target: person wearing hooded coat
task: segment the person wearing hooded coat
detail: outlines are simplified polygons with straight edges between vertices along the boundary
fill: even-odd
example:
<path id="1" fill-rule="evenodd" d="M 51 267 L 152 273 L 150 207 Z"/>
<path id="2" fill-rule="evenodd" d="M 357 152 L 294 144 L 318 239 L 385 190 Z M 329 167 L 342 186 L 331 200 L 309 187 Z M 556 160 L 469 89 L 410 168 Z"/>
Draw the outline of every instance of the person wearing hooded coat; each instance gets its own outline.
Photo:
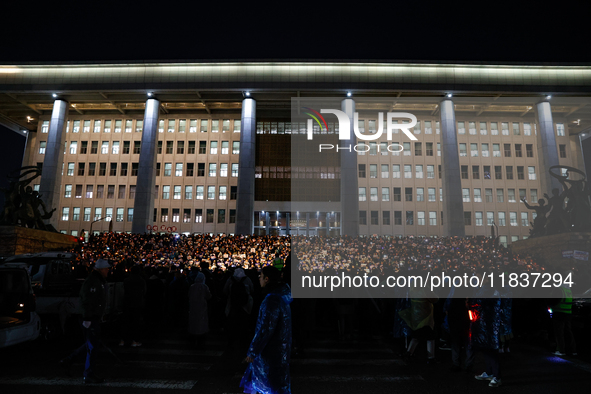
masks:
<path id="1" fill-rule="evenodd" d="M 242 268 L 236 268 L 233 274 L 226 282 L 223 289 L 224 293 L 227 297 L 227 302 L 225 312 L 227 317 L 226 326 L 226 331 L 228 335 L 229 346 L 241 352 L 245 350 L 252 333 L 252 325 L 249 317 L 251 313 L 253 305 L 253 299 L 252 295 L 254 291 L 254 287 L 252 281 L 246 275 Z M 244 305 L 235 305 L 231 302 L 233 301 L 232 293 L 235 285 L 244 286 L 248 297 Z"/>
<path id="2" fill-rule="evenodd" d="M 289 369 L 291 350 L 292 328 L 290 304 L 292 300 L 290 288 L 287 284 L 280 282 L 280 274 L 276 267 L 268 266 L 263 269 L 259 278 L 261 286 L 267 293 L 260 307 L 255 333 L 244 361 L 249 363 L 240 384 L 245 393 L 282 394 L 291 394 L 291 382 Z"/>
<path id="3" fill-rule="evenodd" d="M 486 371 L 480 375 L 474 376 L 478 380 L 486 380 L 490 381 L 489 387 L 498 387 L 501 383 L 501 368 L 499 360 L 500 336 L 502 321 L 501 300 L 499 292 L 490 286 L 486 277 L 484 285 L 476 291 L 475 297 L 468 300 L 468 307 L 472 316 L 470 327 L 470 338 L 472 347 L 484 356 L 486 365 Z"/>
<path id="4" fill-rule="evenodd" d="M 208 308 L 207 301 L 212 297 L 209 289 L 205 282 L 205 277 L 203 273 L 200 272 L 196 275 L 194 284 L 189 289 L 188 295 L 189 299 L 189 310 L 188 333 L 199 338 L 209 331 Z"/>

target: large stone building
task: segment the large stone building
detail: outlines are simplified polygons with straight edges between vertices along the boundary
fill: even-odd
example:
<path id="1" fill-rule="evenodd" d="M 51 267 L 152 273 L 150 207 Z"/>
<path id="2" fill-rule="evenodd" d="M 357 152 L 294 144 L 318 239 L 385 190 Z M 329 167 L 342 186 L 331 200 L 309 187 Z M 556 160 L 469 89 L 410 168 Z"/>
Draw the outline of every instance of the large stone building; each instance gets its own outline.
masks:
<path id="1" fill-rule="evenodd" d="M 581 144 L 591 126 L 588 91 L 591 86 L 591 67 L 523 66 L 465 64 L 256 63 L 194 63 L 168 64 L 0 65 L 0 122 L 11 129 L 28 134 L 24 165 L 43 165 L 43 175 L 34 185 L 49 205 L 57 208 L 52 224 L 61 232 L 79 236 L 82 230 L 106 231 L 112 218 L 112 230 L 141 232 L 153 229 L 183 233 L 422 235 L 488 235 L 493 223 L 505 244 L 528 236 L 533 215 L 519 199 L 534 203 L 559 182 L 548 174 L 552 164 L 584 168 Z M 373 142 L 355 141 L 366 145 L 346 160 L 348 166 L 330 165 L 291 166 L 290 143 L 307 131 L 305 125 L 291 121 L 292 103 L 320 97 L 337 98 L 358 111 L 357 130 L 372 135 L 380 128 L 377 112 L 410 112 L 417 117 L 413 141 L 399 132 L 389 142 L 384 134 Z M 291 202 L 299 179 L 326 180 L 327 190 L 306 202 Z M 318 133 L 338 134 L 334 120 Z M 402 152 L 386 149 L 393 142 L 401 144 Z"/>

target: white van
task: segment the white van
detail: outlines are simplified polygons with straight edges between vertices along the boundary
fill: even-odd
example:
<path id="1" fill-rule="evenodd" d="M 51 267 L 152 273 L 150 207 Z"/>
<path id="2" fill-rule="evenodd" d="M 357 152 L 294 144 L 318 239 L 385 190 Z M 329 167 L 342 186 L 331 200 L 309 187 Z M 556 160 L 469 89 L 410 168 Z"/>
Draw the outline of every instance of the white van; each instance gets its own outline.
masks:
<path id="1" fill-rule="evenodd" d="M 34 340 L 39 336 L 41 327 L 40 319 L 35 311 L 36 307 L 35 296 L 33 292 L 29 273 L 26 268 L 21 265 L 8 263 L 0 265 L 0 348 L 14 345 L 23 342 Z"/>

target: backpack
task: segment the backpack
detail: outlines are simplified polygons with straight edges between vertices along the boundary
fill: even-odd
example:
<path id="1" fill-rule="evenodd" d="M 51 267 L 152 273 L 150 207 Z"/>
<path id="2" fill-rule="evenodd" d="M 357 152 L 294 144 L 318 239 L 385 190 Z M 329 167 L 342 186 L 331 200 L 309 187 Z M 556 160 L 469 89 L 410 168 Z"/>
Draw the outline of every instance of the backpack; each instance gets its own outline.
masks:
<path id="1" fill-rule="evenodd" d="M 244 278 L 237 280 L 232 276 L 232 283 L 230 289 L 230 303 L 233 308 L 242 308 L 248 303 L 249 299 L 249 294 L 246 287 L 244 283 Z"/>

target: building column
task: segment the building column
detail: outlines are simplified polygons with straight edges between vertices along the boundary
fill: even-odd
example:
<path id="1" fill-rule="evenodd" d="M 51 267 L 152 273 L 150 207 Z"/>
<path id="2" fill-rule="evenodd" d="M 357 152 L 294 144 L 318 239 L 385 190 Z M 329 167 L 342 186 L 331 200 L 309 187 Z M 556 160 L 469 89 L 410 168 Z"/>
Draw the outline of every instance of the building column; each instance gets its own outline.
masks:
<path id="1" fill-rule="evenodd" d="M 553 121 L 550 103 L 546 101 L 536 104 L 537 119 L 539 127 L 538 153 L 539 165 L 538 171 L 541 185 L 541 196 L 545 193 L 552 195 L 551 190 L 557 187 L 560 192 L 562 189 L 560 182 L 555 178 L 550 176 L 549 171 L 550 167 L 559 164 L 554 126 Z"/>
<path id="2" fill-rule="evenodd" d="M 67 113 L 69 103 L 64 100 L 58 99 L 54 103 L 48 133 L 45 155 L 40 183 L 39 192 L 47 210 L 56 209 L 51 218 L 44 221 L 46 225 L 50 225 L 57 230 L 61 212 L 59 207 L 64 155 L 64 129 Z"/>
<path id="3" fill-rule="evenodd" d="M 236 210 L 237 208 L 236 234 L 241 235 L 251 235 L 254 231 L 254 205 L 255 183 L 255 163 L 256 131 L 256 101 L 251 98 L 245 98 L 242 103 L 240 146 L 239 161 L 239 169 L 237 195 Z"/>
<path id="4" fill-rule="evenodd" d="M 291 215 L 288 211 L 286 214 L 286 235 L 290 235 L 290 221 Z"/>
<path id="5" fill-rule="evenodd" d="M 445 99 L 440 104 L 441 139 L 442 161 L 442 180 L 444 223 L 444 235 L 449 236 L 465 236 L 465 232 L 463 202 L 457 136 L 454 104 L 452 100 Z"/>
<path id="6" fill-rule="evenodd" d="M 341 110 L 346 113 L 349 118 L 351 127 L 349 140 L 342 140 L 340 145 L 345 147 L 349 146 L 351 150 L 344 149 L 340 151 L 341 179 L 340 183 L 341 213 L 341 235 L 346 235 L 356 237 L 359 235 L 359 209 L 357 159 L 357 152 L 353 149 L 357 142 L 354 130 L 354 124 L 355 102 L 353 99 L 344 99 L 341 103 Z"/>
<path id="7" fill-rule="evenodd" d="M 154 208 L 157 152 L 158 132 L 158 122 L 160 101 L 156 99 L 152 98 L 146 101 L 140 154 L 137 178 L 136 183 L 136 191 L 134 205 L 134 213 L 132 225 L 132 233 L 142 234 L 148 231 L 146 227 L 152 223 Z"/>

